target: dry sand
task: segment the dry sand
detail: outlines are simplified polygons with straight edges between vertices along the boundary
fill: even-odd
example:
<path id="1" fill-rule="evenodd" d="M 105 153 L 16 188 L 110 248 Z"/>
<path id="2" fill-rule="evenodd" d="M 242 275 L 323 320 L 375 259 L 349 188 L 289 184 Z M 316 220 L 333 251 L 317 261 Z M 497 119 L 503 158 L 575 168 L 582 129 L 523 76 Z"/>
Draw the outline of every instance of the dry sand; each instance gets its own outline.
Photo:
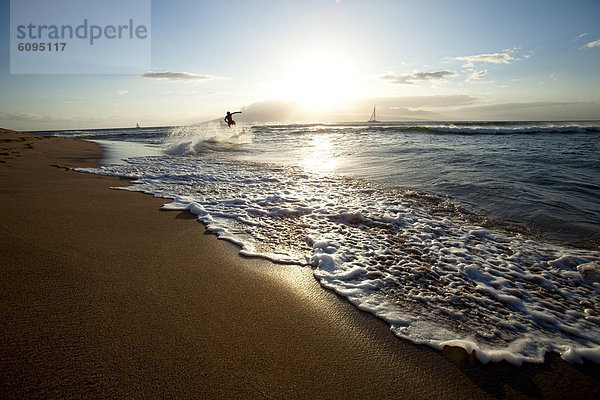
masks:
<path id="1" fill-rule="evenodd" d="M 442 352 L 395 338 L 384 323 L 317 285 L 309 268 L 276 265 L 266 261 L 239 257 L 236 247 L 209 234 L 189 213 L 158 211 L 165 200 L 108 188 L 126 185 L 127 181 L 75 172 L 68 167 L 97 165 L 102 150 L 93 143 L 0 130 L 0 276 L 0 398 L 60 397 L 79 398 L 146 398 L 150 397 L 359 399 L 448 398 L 600 398 L 600 367 L 595 365 L 572 366 L 551 355 L 545 364 L 514 367 L 505 363 L 484 365 Z"/>

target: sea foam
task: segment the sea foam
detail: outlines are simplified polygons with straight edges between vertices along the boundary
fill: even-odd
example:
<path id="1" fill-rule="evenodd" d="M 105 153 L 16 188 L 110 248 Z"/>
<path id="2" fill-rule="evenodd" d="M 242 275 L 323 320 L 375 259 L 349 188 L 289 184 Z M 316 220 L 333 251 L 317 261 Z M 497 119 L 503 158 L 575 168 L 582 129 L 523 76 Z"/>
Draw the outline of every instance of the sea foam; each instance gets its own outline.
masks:
<path id="1" fill-rule="evenodd" d="M 231 150 L 236 146 L 252 142 L 252 134 L 249 128 L 235 126 L 229 127 L 223 123 L 212 121 L 199 124 L 174 127 L 169 131 L 163 145 L 163 149 L 166 154 L 177 155 L 189 155 L 201 153 L 207 151 L 218 151 Z"/>
<path id="2" fill-rule="evenodd" d="M 388 322 L 392 331 L 399 337 L 439 349 L 449 346 L 460 346 L 483 362 L 504 360 L 517 365 L 523 362 L 542 362 L 546 352 L 556 352 L 569 362 L 600 361 L 600 314 L 599 293 L 600 256 L 597 251 L 568 248 L 529 240 L 519 235 L 480 227 L 459 213 L 435 211 L 412 193 L 380 189 L 362 181 L 311 173 L 299 168 L 193 157 L 162 156 L 130 159 L 128 165 L 84 170 L 88 172 L 136 178 L 134 185 L 120 189 L 149 193 L 173 200 L 163 208 L 173 210 L 190 210 L 215 234 L 240 246 L 242 254 L 262 257 L 275 261 L 310 266 L 320 284 L 345 297 L 360 309 L 374 314 Z M 173 134 L 181 140 L 176 150 L 198 150 L 188 133 Z M 208 136 L 203 133 L 202 146 L 206 146 Z"/>

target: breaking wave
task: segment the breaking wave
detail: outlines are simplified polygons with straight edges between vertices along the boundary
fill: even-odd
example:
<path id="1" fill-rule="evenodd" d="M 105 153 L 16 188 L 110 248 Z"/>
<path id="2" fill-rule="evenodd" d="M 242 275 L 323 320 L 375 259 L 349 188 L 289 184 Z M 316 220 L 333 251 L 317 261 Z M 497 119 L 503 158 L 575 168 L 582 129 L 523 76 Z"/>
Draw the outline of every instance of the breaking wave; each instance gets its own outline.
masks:
<path id="1" fill-rule="evenodd" d="M 235 150 L 238 146 L 252 142 L 253 136 L 251 129 L 247 127 L 234 126 L 230 128 L 223 124 L 216 122 L 209 122 L 198 124 L 175 127 L 171 128 L 167 135 L 163 144 L 163 150 L 166 154 L 175 155 L 193 155 L 206 152 L 230 151 Z"/>

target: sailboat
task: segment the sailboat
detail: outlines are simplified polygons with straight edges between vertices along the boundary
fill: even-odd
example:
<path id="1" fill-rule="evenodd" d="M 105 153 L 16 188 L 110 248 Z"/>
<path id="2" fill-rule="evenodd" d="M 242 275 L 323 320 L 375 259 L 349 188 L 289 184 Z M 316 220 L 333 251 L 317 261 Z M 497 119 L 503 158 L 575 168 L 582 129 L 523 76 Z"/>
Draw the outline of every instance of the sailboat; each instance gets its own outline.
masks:
<path id="1" fill-rule="evenodd" d="M 136 123 L 136 128 L 140 128 L 140 127 L 139 123 Z"/>
<path id="2" fill-rule="evenodd" d="M 369 120 L 367 121 L 371 123 L 375 122 L 379 122 L 376 118 L 376 109 L 374 104 L 373 111 Z"/>

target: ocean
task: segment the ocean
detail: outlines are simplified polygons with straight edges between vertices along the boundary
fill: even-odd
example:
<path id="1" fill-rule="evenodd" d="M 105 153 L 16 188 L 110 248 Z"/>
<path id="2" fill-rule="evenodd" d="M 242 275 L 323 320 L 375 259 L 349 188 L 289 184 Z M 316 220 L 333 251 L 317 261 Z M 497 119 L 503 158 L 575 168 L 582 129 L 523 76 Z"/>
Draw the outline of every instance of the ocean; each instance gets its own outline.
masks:
<path id="1" fill-rule="evenodd" d="M 315 279 L 325 288 L 335 291 L 360 309 L 384 319 L 397 337 L 441 349 L 447 345 L 462 347 L 483 362 L 505 360 L 516 365 L 526 362 L 542 362 L 547 353 L 557 353 L 569 363 L 600 362 L 600 122 L 397 122 L 321 124 L 243 124 L 231 129 L 215 121 L 188 126 L 122 129 L 57 131 L 37 133 L 96 141 L 107 150 L 101 167 L 78 171 L 131 178 L 132 185 L 120 189 L 149 193 L 166 199 L 163 209 L 191 211 L 214 234 L 239 246 L 241 254 L 312 269 Z"/>

